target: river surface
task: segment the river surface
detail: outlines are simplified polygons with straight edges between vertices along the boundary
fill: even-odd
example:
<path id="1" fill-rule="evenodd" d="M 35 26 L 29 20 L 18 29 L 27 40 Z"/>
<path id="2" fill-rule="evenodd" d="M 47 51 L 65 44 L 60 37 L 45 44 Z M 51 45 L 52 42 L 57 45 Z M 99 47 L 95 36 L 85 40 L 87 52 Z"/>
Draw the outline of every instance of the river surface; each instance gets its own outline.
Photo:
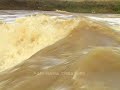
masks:
<path id="1" fill-rule="evenodd" d="M 65 15 L 57 12 L 48 11 L 44 11 L 30 10 L 0 10 L 0 20 L 7 22 L 5 23 L 10 23 L 14 21 L 15 21 L 16 18 L 19 18 L 32 15 L 41 14 L 49 14 L 56 15 L 61 17 L 65 17 L 66 19 L 66 16 L 63 16 Z M 107 25 L 116 30 L 120 30 L 120 14 L 80 14 L 81 15 L 85 17 L 87 17 L 94 20 L 101 22 Z M 71 18 L 72 16 L 73 15 L 69 15 L 67 16 Z M 78 15 L 79 15 L 79 14 L 75 14 Z"/>
<path id="2" fill-rule="evenodd" d="M 20 23 L 21 27 L 15 25 L 18 25 L 14 23 L 9 30 L 16 28 L 16 32 L 11 34 L 11 31 L 8 35 L 8 33 L 1 32 L 1 36 L 0 40 L 3 45 L 3 51 L 7 48 L 10 52 L 4 55 L 2 51 L 1 58 L 5 56 L 1 61 L 8 61 L 8 64 L 2 63 L 7 66 L 11 65 L 10 60 L 16 61 L 16 58 L 12 59 L 16 55 L 18 55 L 22 57 L 32 51 L 34 47 L 32 44 L 37 47 L 35 50 L 39 49 L 37 46 L 41 46 L 41 42 L 44 41 L 43 45 L 59 37 L 62 37 L 65 32 L 66 31 L 70 30 L 70 26 L 73 29 L 70 34 L 66 37 L 47 47 L 41 50 L 35 54 L 30 58 L 26 60 L 22 63 L 0 74 L 0 90 L 120 90 L 120 84 L 119 86 L 120 80 L 120 41 L 119 35 L 120 27 L 120 15 L 116 14 L 73 14 L 66 12 L 57 12 L 37 11 L 11 10 L 13 11 L 4 10 L 0 10 L 0 19 L 8 23 L 12 23 L 17 18 L 29 16 L 39 14 L 45 14 L 54 15 L 51 20 L 51 16 L 43 19 L 43 16 L 38 17 L 28 18 L 25 23 Z M 74 15 L 79 15 L 87 18 L 78 18 L 73 21 L 69 21 L 62 19 L 55 18 L 55 17 L 68 18 L 72 18 L 76 16 Z M 1 31 L 7 29 L 10 24 L 1 26 Z M 9 44 L 8 43 L 7 39 L 3 39 L 10 36 L 11 40 Z M 11 54 L 14 49 L 17 54 Z M 92 20 L 99 21 L 100 23 L 92 21 Z M 44 31 L 44 35 L 42 35 L 41 31 Z M 34 31 L 31 35 L 30 31 Z M 11 47 L 13 42 L 14 47 Z M 5 46 L 8 44 L 9 48 Z M 5 44 L 2 43 L 6 40 Z M 38 30 L 36 32 L 36 26 Z M 22 54 L 21 52 L 25 52 L 25 53 Z M 109 26 L 110 27 L 106 27 L 106 25 Z M 115 29 L 111 30 L 110 28 Z M 79 24 L 78 19 L 80 22 Z M 25 27 L 21 26 L 24 25 Z M 25 32 L 26 29 L 26 34 Z M 11 36 L 16 36 L 14 37 Z"/>

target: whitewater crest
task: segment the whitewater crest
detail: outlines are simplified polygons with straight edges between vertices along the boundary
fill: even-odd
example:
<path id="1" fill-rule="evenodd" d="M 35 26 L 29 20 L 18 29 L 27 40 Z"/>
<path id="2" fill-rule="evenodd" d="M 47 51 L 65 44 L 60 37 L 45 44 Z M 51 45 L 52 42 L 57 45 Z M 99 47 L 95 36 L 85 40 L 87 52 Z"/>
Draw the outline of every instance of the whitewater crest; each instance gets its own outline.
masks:
<path id="1" fill-rule="evenodd" d="M 65 37 L 76 27 L 79 22 L 79 20 L 75 19 L 66 19 L 68 20 L 52 17 L 53 16 L 43 15 L 37 15 L 35 16 L 31 16 L 23 18 L 18 19 L 14 22 L 9 24 L 0 24 L 0 48 L 1 46 L 0 53 L 0 71 L 3 71 L 12 67 L 22 62 L 30 57 L 38 51 L 50 45 L 55 43 L 57 41 Z"/>
<path id="2" fill-rule="evenodd" d="M 0 24 L 0 35 L 1 39 L 0 41 L 2 44 L 0 45 L 1 49 L 0 54 L 1 55 L 0 62 L 0 71 L 4 71 L 0 73 L 0 90 L 57 90 L 119 90 L 120 88 L 119 84 L 120 82 L 120 76 L 119 78 L 120 72 L 120 42 L 119 33 L 118 33 L 106 26 L 98 22 L 93 21 L 86 18 L 81 17 L 67 18 L 67 19 L 59 17 L 55 17 L 47 15 L 37 15 L 35 16 L 18 19 L 14 22 L 10 24 Z M 3 31 L 10 31 L 6 32 Z"/>

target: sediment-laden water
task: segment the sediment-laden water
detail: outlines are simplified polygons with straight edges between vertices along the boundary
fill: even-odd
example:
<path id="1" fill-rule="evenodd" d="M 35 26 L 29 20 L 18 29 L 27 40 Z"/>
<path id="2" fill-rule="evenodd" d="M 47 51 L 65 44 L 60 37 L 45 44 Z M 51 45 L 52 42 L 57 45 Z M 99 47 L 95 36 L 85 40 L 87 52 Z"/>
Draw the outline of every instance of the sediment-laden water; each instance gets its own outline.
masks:
<path id="1" fill-rule="evenodd" d="M 4 13 L 0 17 L 8 23 L 1 23 L 0 28 L 1 29 L 0 34 L 1 52 L 0 65 L 1 69 L 0 78 L 0 90 L 120 90 L 119 82 L 120 84 L 120 47 L 119 20 L 119 15 L 94 15 L 92 16 L 87 14 L 85 15 L 72 14 L 66 13 L 68 14 L 63 14 L 52 12 L 40 12 L 44 14 L 42 14 L 31 16 L 32 12 L 35 14 L 39 11 L 16 11 L 12 12 L 8 11 L 0 11 Z M 19 17 L 26 17 L 21 19 L 14 20 Z M 19 63 L 14 63 L 17 61 Z"/>

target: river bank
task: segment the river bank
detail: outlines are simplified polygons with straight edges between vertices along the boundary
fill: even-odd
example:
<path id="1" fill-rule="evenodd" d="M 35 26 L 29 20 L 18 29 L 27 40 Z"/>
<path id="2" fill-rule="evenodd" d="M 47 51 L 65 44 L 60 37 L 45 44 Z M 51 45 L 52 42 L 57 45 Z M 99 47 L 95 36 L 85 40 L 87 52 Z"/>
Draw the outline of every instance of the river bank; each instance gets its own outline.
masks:
<path id="1" fill-rule="evenodd" d="M 27 0 L 22 1 L 18 0 L 20 1 L 16 0 L 6 0 L 4 1 L 0 1 L 0 10 L 37 10 L 52 11 L 59 10 L 71 12 L 82 13 L 110 13 L 119 14 L 120 12 L 120 1 L 80 1 L 82 2 L 67 1 L 51 0 L 35 0 L 25 1 Z"/>

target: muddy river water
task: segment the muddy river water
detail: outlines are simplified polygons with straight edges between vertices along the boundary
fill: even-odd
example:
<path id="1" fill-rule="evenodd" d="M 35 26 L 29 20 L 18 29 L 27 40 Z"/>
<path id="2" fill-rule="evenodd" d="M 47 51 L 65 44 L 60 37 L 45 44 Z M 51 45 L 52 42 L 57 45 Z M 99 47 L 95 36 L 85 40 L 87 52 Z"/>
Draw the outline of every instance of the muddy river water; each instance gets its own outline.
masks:
<path id="1" fill-rule="evenodd" d="M 120 90 L 120 84 L 119 86 L 120 80 L 120 15 L 106 14 L 73 14 L 62 12 L 59 13 L 57 12 L 29 11 L 6 11 L 2 10 L 0 13 L 0 19 L 6 23 L 0 25 L 0 30 L 4 30 L 8 29 L 9 31 L 15 29 L 15 32 L 0 32 L 0 38 L 6 38 L 1 40 L 0 61 L 0 90 Z M 21 18 L 19 17 L 24 17 L 21 19 L 16 21 L 16 18 Z M 15 63 L 17 59 L 19 63 Z M 38 15 L 35 14 L 45 14 L 36 16 Z M 24 18 L 26 16 L 29 18 Z M 8 44 L 8 48 L 6 47 Z"/>

